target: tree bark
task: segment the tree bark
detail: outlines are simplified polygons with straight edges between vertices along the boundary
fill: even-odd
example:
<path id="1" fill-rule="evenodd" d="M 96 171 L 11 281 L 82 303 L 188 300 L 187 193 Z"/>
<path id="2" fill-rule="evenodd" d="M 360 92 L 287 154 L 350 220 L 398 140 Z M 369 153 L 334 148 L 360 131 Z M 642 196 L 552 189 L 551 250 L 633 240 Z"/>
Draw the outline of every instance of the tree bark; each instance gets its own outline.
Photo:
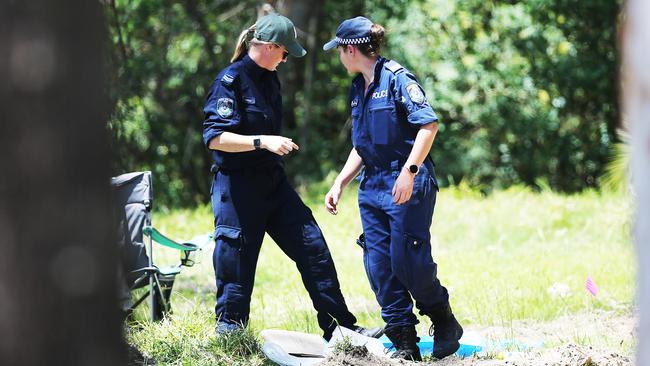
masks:
<path id="1" fill-rule="evenodd" d="M 109 156 L 106 126 L 108 106 L 104 81 L 106 37 L 104 19 L 99 1 L 71 0 L 64 6 L 48 0 L 6 1 L 0 3 L 0 133 L 0 168 L 0 249 L 0 363 L 7 365 L 118 365 L 126 363 L 121 338 L 121 326 L 116 293 L 117 248 L 111 228 L 109 185 Z"/>
<path id="2" fill-rule="evenodd" d="M 304 155 L 309 148 L 310 122 L 312 109 L 313 89 L 313 79 L 320 49 L 317 44 L 320 23 L 318 18 L 323 4 L 322 0 L 308 2 L 289 0 L 278 3 L 278 12 L 287 16 L 294 24 L 297 29 L 300 42 L 307 51 L 307 55 L 302 59 L 291 58 L 280 74 L 283 90 L 284 118 L 290 128 L 294 126 L 299 130 L 299 144 Z M 303 93 L 302 106 L 303 113 L 302 118 L 297 118 L 295 111 L 299 108 L 295 95 L 299 92 Z"/>
<path id="3" fill-rule="evenodd" d="M 624 106 L 626 114 L 629 120 L 632 149 L 631 166 L 632 185 L 636 203 L 636 210 L 634 222 L 634 239 L 637 252 L 638 267 L 638 295 L 639 317 L 637 355 L 637 365 L 643 366 L 650 365 L 650 273 L 647 269 L 650 264 L 650 71 L 647 67 L 647 61 L 650 57 L 650 51 L 647 47 L 650 42 L 650 4 L 645 0 L 630 0 L 627 5 L 627 22 L 623 36 L 624 65 L 623 69 L 624 91 Z"/>
<path id="4" fill-rule="evenodd" d="M 306 46 L 311 52 L 307 53 L 305 62 L 304 83 L 304 111 L 301 126 L 301 133 L 300 140 L 301 146 L 305 147 L 305 152 L 309 151 L 310 127 L 310 123 L 312 116 L 313 95 L 314 83 L 314 77 L 317 61 L 317 55 L 321 48 L 318 46 L 318 37 L 320 25 L 320 15 L 321 3 L 316 1 L 310 11 L 306 31 Z"/>

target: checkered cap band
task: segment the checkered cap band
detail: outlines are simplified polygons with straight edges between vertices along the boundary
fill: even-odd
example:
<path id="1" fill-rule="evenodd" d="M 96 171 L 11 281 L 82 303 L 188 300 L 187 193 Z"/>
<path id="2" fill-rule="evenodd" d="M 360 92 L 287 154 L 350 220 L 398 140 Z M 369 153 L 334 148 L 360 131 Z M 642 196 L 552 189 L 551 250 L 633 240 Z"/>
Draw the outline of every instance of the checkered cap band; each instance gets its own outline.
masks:
<path id="1" fill-rule="evenodd" d="M 370 37 L 352 38 L 347 38 L 349 39 L 336 37 L 335 40 L 337 43 L 342 44 L 348 45 L 349 44 L 360 44 L 369 43 L 370 41 Z"/>

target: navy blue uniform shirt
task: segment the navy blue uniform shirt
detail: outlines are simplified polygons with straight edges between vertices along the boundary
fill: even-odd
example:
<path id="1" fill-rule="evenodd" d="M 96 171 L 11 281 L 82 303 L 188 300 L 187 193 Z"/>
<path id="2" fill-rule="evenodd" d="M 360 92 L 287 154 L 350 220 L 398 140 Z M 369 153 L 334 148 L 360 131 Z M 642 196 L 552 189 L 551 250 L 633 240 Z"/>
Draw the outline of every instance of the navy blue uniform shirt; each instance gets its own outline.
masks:
<path id="1" fill-rule="evenodd" d="M 437 117 L 428 103 L 424 93 L 413 74 L 394 61 L 379 57 L 375 65 L 373 81 L 365 94 L 365 81 L 361 73 L 353 80 L 350 92 L 350 100 L 352 120 L 352 137 L 353 145 L 363 161 L 367 169 L 391 169 L 398 165 L 400 169 L 411 152 L 417 132 L 422 125 L 437 121 Z"/>
<path id="2" fill-rule="evenodd" d="M 246 54 L 244 57 L 228 66 L 218 74 L 211 87 L 204 108 L 205 119 L 203 123 L 203 141 L 206 147 L 212 139 L 220 135 L 224 132 L 230 132 L 243 135 L 280 135 L 282 118 L 282 103 L 280 91 L 280 83 L 276 72 L 267 70 L 258 65 Z M 279 156 L 267 150 L 263 149 L 246 152 L 233 153 L 211 150 L 212 158 L 219 167 L 226 169 L 237 169 L 266 166 L 276 164 L 281 160 Z"/>

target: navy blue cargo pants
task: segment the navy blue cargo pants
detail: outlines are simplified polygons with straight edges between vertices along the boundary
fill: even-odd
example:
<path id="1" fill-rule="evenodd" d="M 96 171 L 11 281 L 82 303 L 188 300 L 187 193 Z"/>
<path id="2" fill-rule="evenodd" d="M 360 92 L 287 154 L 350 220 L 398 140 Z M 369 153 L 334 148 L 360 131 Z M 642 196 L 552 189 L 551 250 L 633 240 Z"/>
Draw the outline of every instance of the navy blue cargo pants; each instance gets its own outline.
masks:
<path id="1" fill-rule="evenodd" d="M 392 189 L 399 173 L 399 167 L 389 170 L 374 170 L 367 167 L 361 180 L 358 199 L 365 238 L 365 243 L 361 243 L 364 253 L 364 264 L 371 287 L 381 307 L 381 314 L 388 327 L 416 325 L 418 321 L 413 312 L 413 299 L 421 314 L 425 314 L 435 307 L 448 302 L 448 293 L 437 278 L 437 266 L 431 256 L 430 231 L 437 190 L 432 164 L 426 163 L 414 179 L 414 187 L 411 199 L 402 205 L 393 204 Z"/>
<path id="2" fill-rule="evenodd" d="M 334 263 L 324 238 L 310 210 L 303 202 L 289 183 L 282 167 L 277 165 L 269 168 L 244 170 L 218 171 L 215 175 L 212 188 L 212 201 L 215 218 L 215 247 L 213 257 L 217 290 L 216 318 L 218 322 L 234 325 L 245 325 L 248 321 L 257 261 L 264 235 L 268 233 L 286 255 L 295 262 L 316 311 L 318 323 L 327 339 L 337 324 L 350 327 L 356 323 L 354 315 L 349 312 L 341 292 Z"/>

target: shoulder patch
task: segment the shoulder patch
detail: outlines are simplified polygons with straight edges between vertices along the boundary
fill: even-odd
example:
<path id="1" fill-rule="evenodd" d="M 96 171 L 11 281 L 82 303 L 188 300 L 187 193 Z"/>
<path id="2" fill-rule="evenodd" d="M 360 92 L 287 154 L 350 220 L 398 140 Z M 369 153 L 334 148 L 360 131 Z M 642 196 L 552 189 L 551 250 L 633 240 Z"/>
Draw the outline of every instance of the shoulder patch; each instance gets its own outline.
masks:
<path id="1" fill-rule="evenodd" d="M 222 118 L 228 118 L 232 116 L 233 115 L 234 107 L 234 103 L 233 99 L 229 98 L 219 98 L 217 101 L 217 111 L 218 115 Z"/>
<path id="2" fill-rule="evenodd" d="M 390 60 L 384 64 L 384 67 L 390 71 L 394 74 L 395 74 L 399 71 L 404 69 L 403 66 L 396 62 L 392 60 Z"/>
<path id="3" fill-rule="evenodd" d="M 410 82 L 412 83 L 407 84 L 406 89 L 409 96 L 409 97 L 413 103 L 417 104 L 421 104 L 425 101 L 425 97 L 419 85 L 415 82 Z"/>

